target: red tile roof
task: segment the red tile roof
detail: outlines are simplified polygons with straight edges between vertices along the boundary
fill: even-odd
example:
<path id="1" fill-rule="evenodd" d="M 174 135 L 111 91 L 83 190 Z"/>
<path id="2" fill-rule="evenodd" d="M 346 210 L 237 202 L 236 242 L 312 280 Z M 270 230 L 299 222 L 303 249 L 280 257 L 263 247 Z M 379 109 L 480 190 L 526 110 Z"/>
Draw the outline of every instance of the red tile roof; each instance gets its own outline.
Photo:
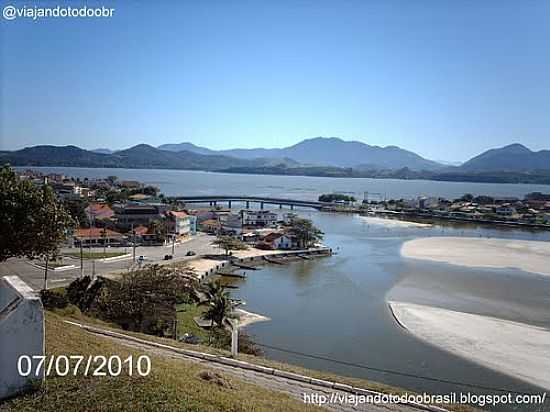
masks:
<path id="1" fill-rule="evenodd" d="M 262 238 L 262 241 L 270 243 L 281 237 L 287 235 L 284 233 L 272 232 Z"/>
<path id="2" fill-rule="evenodd" d="M 148 233 L 149 232 L 149 228 L 145 226 L 141 225 L 134 228 L 134 233 L 137 235 L 143 235 Z"/>
<path id="3" fill-rule="evenodd" d="M 109 218 L 113 216 L 114 215 L 114 211 L 106 204 L 98 203 L 90 203 L 88 207 L 86 209 L 87 212 L 97 218 Z"/>
<path id="4" fill-rule="evenodd" d="M 166 214 L 179 218 L 187 217 L 189 215 L 184 211 L 170 211 Z"/>
<path id="5" fill-rule="evenodd" d="M 93 227 L 95 228 L 80 228 L 75 231 L 75 237 L 80 238 L 100 238 L 104 236 L 111 238 L 115 237 L 120 239 L 123 235 L 115 231 L 109 229 L 99 228 Z"/>

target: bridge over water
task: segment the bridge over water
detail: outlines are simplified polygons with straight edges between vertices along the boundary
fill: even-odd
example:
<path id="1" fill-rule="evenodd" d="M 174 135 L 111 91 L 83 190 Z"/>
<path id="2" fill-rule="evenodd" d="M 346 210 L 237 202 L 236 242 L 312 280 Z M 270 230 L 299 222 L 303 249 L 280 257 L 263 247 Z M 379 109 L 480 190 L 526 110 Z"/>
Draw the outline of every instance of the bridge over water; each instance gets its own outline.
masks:
<path id="1" fill-rule="evenodd" d="M 211 195 L 207 196 L 181 196 L 174 198 L 177 200 L 187 204 L 194 203 L 208 203 L 212 206 L 216 206 L 220 202 L 227 202 L 230 209 L 233 202 L 241 202 L 246 204 L 246 208 L 250 208 L 250 203 L 257 203 L 260 205 L 260 209 L 263 209 L 265 204 L 277 205 L 281 208 L 286 205 L 292 209 L 295 207 L 306 207 L 320 210 L 324 206 L 330 205 L 329 203 L 314 201 L 292 199 L 276 198 L 256 196 L 222 195 Z"/>

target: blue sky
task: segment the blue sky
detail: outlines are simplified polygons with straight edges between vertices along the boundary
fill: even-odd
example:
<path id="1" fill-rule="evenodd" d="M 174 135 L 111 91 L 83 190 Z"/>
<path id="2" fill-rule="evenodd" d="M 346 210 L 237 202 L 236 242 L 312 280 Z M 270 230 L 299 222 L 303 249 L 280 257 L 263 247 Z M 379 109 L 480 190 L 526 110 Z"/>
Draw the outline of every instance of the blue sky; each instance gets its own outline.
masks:
<path id="1" fill-rule="evenodd" d="M 107 147 L 117 149 L 144 142 L 153 145 L 186 141 L 216 149 L 239 147 L 283 147 L 314 136 L 336 136 L 378 145 L 397 145 L 436 160 L 464 160 L 489 148 L 519 142 L 537 150 L 550 147 L 550 1 L 463 0 L 364 1 L 242 1 L 127 1 L 87 3 L 116 8 L 113 18 L 65 18 L 0 20 L 0 149 L 14 149 L 37 144 L 76 145 L 86 148 Z M 78 5 L 84 2 L 18 1 L 0 0 L 0 5 Z"/>

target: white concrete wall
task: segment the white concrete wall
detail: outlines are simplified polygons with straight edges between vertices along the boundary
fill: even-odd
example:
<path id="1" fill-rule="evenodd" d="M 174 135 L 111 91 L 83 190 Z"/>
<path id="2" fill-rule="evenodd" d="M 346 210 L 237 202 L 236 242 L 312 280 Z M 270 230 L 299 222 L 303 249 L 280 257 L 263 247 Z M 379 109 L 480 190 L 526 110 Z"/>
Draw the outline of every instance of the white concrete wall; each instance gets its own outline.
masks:
<path id="1" fill-rule="evenodd" d="M 35 374 L 37 361 L 34 362 L 31 377 L 20 376 L 17 365 L 20 355 L 44 355 L 44 310 L 39 296 L 26 284 L 16 276 L 6 276 L 0 279 L 0 400 L 12 396 L 27 389 L 35 380 L 43 380 L 43 370 L 37 378 Z"/>

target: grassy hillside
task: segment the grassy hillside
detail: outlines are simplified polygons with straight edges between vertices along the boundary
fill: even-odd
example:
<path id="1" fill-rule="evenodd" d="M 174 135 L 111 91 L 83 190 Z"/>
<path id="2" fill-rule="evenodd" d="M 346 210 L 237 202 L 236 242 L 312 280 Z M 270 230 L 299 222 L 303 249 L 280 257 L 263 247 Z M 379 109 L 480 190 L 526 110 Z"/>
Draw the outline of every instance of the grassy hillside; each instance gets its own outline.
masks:
<path id="1" fill-rule="evenodd" d="M 241 411 L 258 410 L 283 411 L 316 410 L 315 408 L 307 408 L 302 402 L 280 393 L 269 391 L 259 387 L 244 383 L 234 378 L 222 375 L 222 384 L 205 381 L 198 375 L 209 368 L 189 362 L 179 361 L 151 355 L 152 371 L 148 377 L 130 377 L 122 375 L 115 377 L 92 377 L 76 376 L 47 378 L 44 387 L 33 393 L 0 404 L 0 411 L 77 411 L 86 410 L 117 411 L 132 410 L 147 411 L 170 410 L 201 411 Z M 48 312 L 46 318 L 46 351 L 48 355 L 117 355 L 124 358 L 130 355 L 139 356 L 139 352 L 118 345 L 107 339 L 90 334 L 74 326 L 65 324 L 61 316 Z"/>
<path id="2" fill-rule="evenodd" d="M 265 411 L 295 411 L 320 410 L 283 394 L 245 383 L 229 376 L 223 376 L 224 386 L 203 380 L 199 375 L 209 368 L 193 363 L 151 355 L 152 373 L 146 377 L 129 377 L 122 374 L 118 377 L 90 377 L 76 376 L 47 378 L 45 386 L 37 391 L 0 404 L 0 411 L 73 411 L 87 410 L 110 411 L 150 411 L 167 410 L 204 411 Z M 91 334 L 77 327 L 62 322 L 69 320 L 121 332 L 117 326 L 81 314 L 75 307 L 55 312 L 46 312 L 46 355 L 117 355 L 124 358 L 130 355 L 136 357 L 144 353 L 117 344 L 107 338 Z M 403 390 L 363 379 L 340 376 L 327 372 L 312 370 L 251 355 L 240 354 L 239 359 L 250 362 L 317 378 L 330 380 L 387 393 L 403 393 Z M 126 331 L 122 333 L 147 340 L 198 351 L 227 356 L 228 352 L 212 347 L 180 343 L 173 340 Z M 459 412 L 476 412 L 480 410 L 466 405 L 442 405 L 447 409 Z"/>

